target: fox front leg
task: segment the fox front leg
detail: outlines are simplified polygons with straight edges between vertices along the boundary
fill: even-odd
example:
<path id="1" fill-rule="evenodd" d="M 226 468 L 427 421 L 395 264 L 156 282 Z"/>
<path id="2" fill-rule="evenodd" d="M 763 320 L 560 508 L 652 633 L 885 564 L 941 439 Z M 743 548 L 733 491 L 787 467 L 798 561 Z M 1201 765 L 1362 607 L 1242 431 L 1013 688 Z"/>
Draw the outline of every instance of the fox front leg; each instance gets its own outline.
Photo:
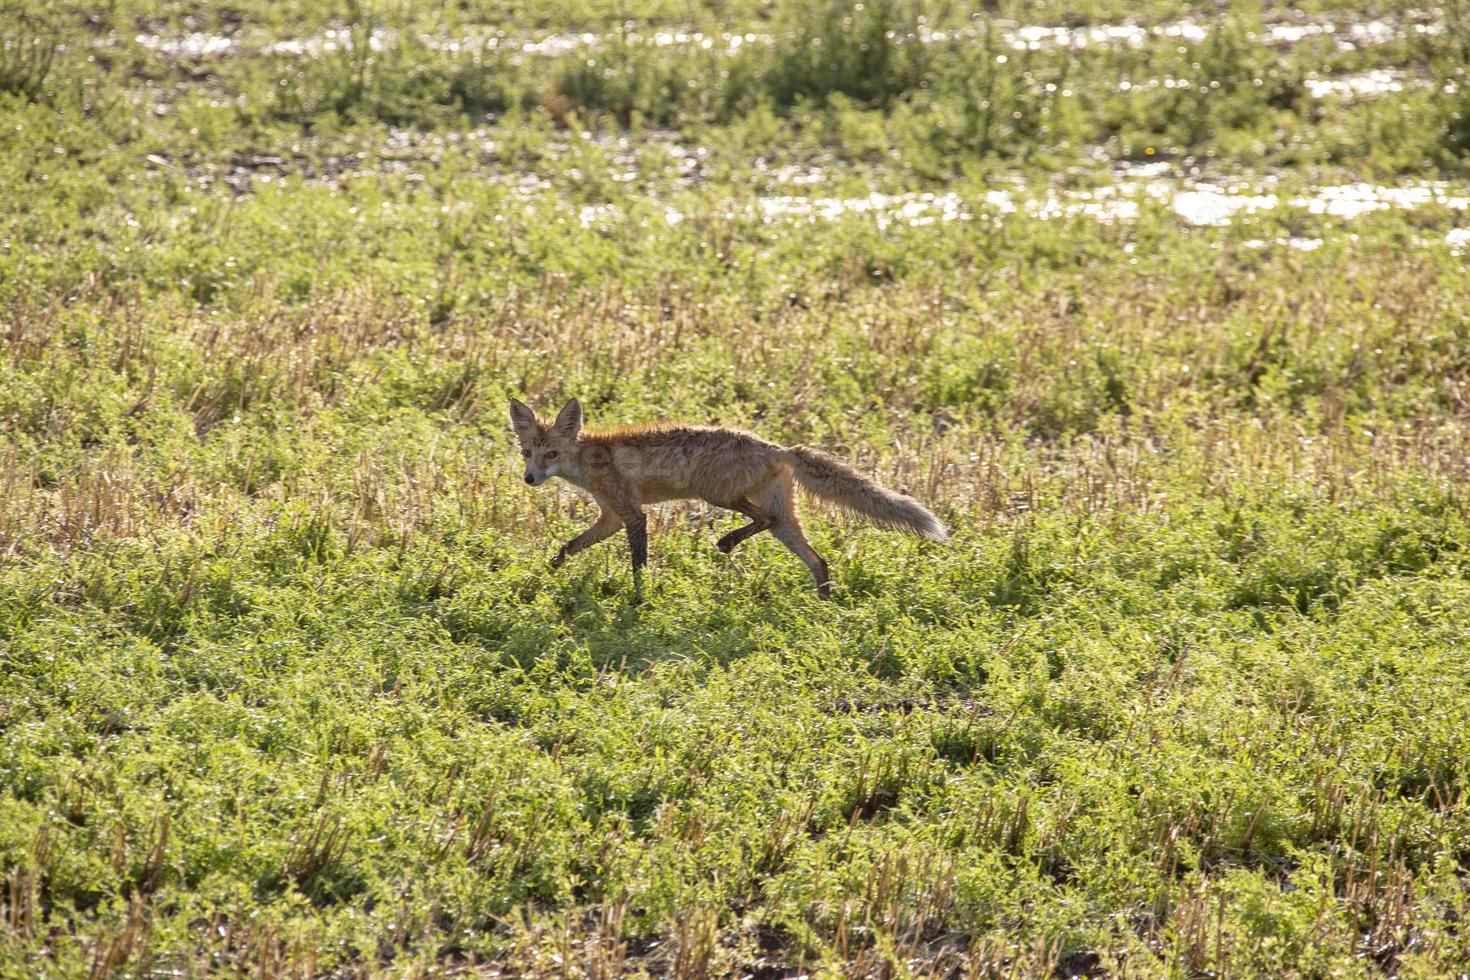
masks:
<path id="1" fill-rule="evenodd" d="M 604 510 L 594 524 L 581 534 L 566 543 L 552 560 L 552 567 L 560 567 L 567 558 L 589 548 L 611 536 L 622 526 L 623 522 L 616 515 Z"/>
<path id="2" fill-rule="evenodd" d="M 625 522 L 629 545 L 635 589 L 641 589 L 642 569 L 647 563 L 647 521 L 645 516 L 640 513 L 635 517 L 631 517 Z"/>

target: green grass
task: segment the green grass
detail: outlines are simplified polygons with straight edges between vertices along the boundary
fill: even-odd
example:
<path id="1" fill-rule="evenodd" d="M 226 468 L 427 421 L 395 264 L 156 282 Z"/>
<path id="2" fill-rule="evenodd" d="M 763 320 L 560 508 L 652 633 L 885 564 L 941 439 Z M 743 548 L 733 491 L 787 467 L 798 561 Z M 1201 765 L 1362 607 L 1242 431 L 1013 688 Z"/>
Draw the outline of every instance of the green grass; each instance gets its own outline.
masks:
<path id="1" fill-rule="evenodd" d="M 117 3 L 8 8 L 0 93 L 0 976 L 487 975 L 1447 976 L 1470 970 L 1470 745 L 1470 504 L 1470 270 L 1445 235 L 1467 223 L 1459 95 L 1432 88 L 1463 75 L 1458 26 L 1348 51 L 1326 38 L 1274 49 L 1247 38 L 1284 11 L 1097 3 L 991 12 L 873 2 L 848 25 L 833 4 L 607 7 Z M 511 395 L 548 410 L 575 394 L 593 427 L 662 417 L 745 426 L 779 442 L 819 445 L 932 505 L 955 533 L 946 548 L 880 532 L 808 502 L 810 536 L 833 567 L 834 601 L 816 599 L 805 567 L 766 535 L 726 558 L 712 544 L 736 519 L 689 503 L 656 508 L 646 595 L 636 604 L 622 540 L 550 569 L 549 559 L 592 515 L 571 488 L 524 486 L 505 411 Z M 1023 203 L 1125 185 L 1113 163 L 1164 159 L 1180 188 L 1191 167 L 1275 194 L 1282 206 L 1197 228 L 1134 185 L 1137 215 L 1040 214 Z M 609 28 L 731 28 L 774 35 L 737 57 L 613 38 L 594 58 L 443 51 L 417 39 L 490 25 L 510 37 Z M 1185 16 L 1210 25 L 1207 39 L 997 56 L 1002 21 L 1171 23 Z M 1291 201 L 1360 178 L 1445 180 L 1443 201 L 1342 220 Z M 1426 81 L 1374 99 L 1312 102 L 1303 78 L 1383 67 Z M 269 40 L 374 26 L 400 40 L 307 61 L 268 53 Z M 160 54 L 135 36 L 234 31 L 238 51 L 197 60 Z M 966 44 L 886 47 L 886 23 L 977 30 Z M 779 196 L 870 202 L 827 214 L 764 217 Z M 1313 17 L 1363 21 L 1369 12 L 1319 4 Z M 1208 91 L 1144 86 L 1186 71 Z"/>

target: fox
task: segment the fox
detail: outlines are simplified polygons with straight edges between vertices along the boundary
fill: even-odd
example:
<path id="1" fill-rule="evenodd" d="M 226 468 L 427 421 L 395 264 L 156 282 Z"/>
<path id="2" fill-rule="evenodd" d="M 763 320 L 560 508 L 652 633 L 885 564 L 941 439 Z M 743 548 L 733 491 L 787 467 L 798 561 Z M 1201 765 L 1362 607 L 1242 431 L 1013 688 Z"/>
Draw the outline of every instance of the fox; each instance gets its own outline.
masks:
<path id="1" fill-rule="evenodd" d="M 635 591 L 642 592 L 642 572 L 648 561 L 646 506 L 673 499 L 698 499 L 745 516 L 750 522 L 720 537 L 715 546 L 727 555 L 745 541 L 766 530 L 807 565 L 822 599 L 832 597 L 828 564 L 808 543 L 794 505 L 796 486 L 879 525 L 908 532 L 933 542 L 947 543 L 950 533 L 932 512 L 911 496 L 883 487 L 832 456 L 808 446 L 780 446 L 749 432 L 730 428 L 662 423 L 631 425 L 600 431 L 583 431 L 583 408 L 574 397 L 548 422 L 520 400 L 510 398 L 510 420 L 525 464 L 524 481 L 535 487 L 556 476 L 592 496 L 601 512 L 592 526 L 563 545 L 550 562 L 554 568 L 624 529 L 628 540 Z"/>

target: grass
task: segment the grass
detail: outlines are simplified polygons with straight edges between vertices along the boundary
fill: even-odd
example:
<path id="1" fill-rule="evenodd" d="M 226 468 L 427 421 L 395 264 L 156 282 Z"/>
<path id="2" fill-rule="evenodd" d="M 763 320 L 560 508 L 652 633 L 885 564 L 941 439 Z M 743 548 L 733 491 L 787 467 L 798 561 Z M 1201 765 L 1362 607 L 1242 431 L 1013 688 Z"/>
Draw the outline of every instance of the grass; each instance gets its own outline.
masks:
<path id="1" fill-rule="evenodd" d="M 0 976 L 489 975 L 1445 976 L 1470 970 L 1467 731 L 1469 270 L 1446 234 L 1466 222 L 1457 96 L 1432 87 L 1463 72 L 1456 25 L 1343 51 L 1327 38 L 1274 48 L 1249 37 L 1287 12 L 1073 4 L 1024 14 L 1047 25 L 1205 23 L 1207 36 L 1001 54 L 1007 18 L 909 5 L 642 5 L 636 18 L 589 2 L 520 9 L 119 3 L 15 11 L 0 66 L 0 915 Z M 948 548 L 922 544 L 811 507 L 810 537 L 832 565 L 836 599 L 817 600 L 804 567 L 765 536 L 726 559 L 712 543 L 735 519 L 684 503 L 657 508 L 646 601 L 634 606 L 624 544 L 612 541 L 552 571 L 548 560 L 591 516 L 574 490 L 523 485 L 505 411 L 510 395 L 548 409 L 578 395 L 593 426 L 664 417 L 742 425 L 780 442 L 820 445 L 931 504 L 956 533 Z M 1283 203 L 1195 226 L 1116 167 L 1162 159 L 1171 187 L 1227 176 Z M 1441 200 L 1344 219 L 1304 204 L 1324 183 L 1443 180 Z M 520 39 L 587 29 L 609 34 L 595 56 L 452 50 L 423 40 L 481 29 Z M 1309 100 L 1302 79 L 1376 68 L 1425 81 L 1377 98 Z M 733 55 L 632 39 L 660 29 L 713 32 L 715 25 L 773 37 Z M 394 39 L 304 58 L 267 49 L 329 29 Z M 228 54 L 179 57 L 136 37 L 228 32 Z M 1076 207 L 1122 186 L 1137 212 L 1105 220 Z M 923 28 L 973 31 L 964 44 L 889 45 Z M 1348 25 L 1364 12 L 1322 4 L 1307 15 Z M 1186 72 L 1207 91 L 1147 85 Z"/>

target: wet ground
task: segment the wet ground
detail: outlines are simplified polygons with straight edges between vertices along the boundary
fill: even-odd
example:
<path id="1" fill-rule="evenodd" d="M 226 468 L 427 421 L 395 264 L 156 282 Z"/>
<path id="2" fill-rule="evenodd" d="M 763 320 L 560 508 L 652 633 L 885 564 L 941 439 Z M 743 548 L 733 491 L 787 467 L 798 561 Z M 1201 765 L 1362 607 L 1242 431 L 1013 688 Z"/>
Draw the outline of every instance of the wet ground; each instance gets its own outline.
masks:
<path id="1" fill-rule="evenodd" d="M 447 33 L 419 33 L 412 38 L 429 49 L 451 53 L 499 51 L 522 55 L 558 56 L 602 47 L 614 42 L 636 47 L 691 47 L 732 54 L 749 45 L 773 45 L 778 36 L 763 32 L 707 32 L 691 29 L 631 30 L 615 35 L 588 32 L 511 35 L 487 24 Z M 171 58 L 204 59 L 233 55 L 258 54 L 312 57 L 348 49 L 365 41 L 372 50 L 384 50 L 406 39 L 387 28 L 360 32 L 347 29 L 331 29 L 316 35 L 281 39 L 243 30 L 231 33 L 136 34 L 137 44 Z M 1152 41 L 1175 39 L 1196 44 L 1209 38 L 1217 26 L 1194 18 L 1158 24 L 1121 23 L 1068 26 L 995 22 L 1001 43 L 1015 51 L 1118 46 L 1139 48 Z M 1339 51 L 1359 50 L 1406 36 L 1433 36 L 1444 32 L 1443 14 L 1433 10 L 1408 12 L 1395 19 L 1378 18 L 1353 21 L 1293 17 L 1264 24 L 1262 33 L 1251 33 L 1245 38 L 1274 46 L 1295 45 L 1315 38 L 1330 37 Z M 979 27 L 933 30 L 921 27 L 916 33 L 888 33 L 891 40 L 929 44 L 977 41 L 986 31 Z M 117 43 L 115 36 L 103 43 Z"/>
<path id="2" fill-rule="evenodd" d="M 1339 181 L 1303 191 L 1297 178 L 1289 190 L 1274 172 L 1210 178 L 1167 162 L 1104 165 L 1104 179 L 1087 189 L 1027 186 L 1020 176 L 999 178 L 983 190 L 821 194 L 819 188 L 864 184 L 860 174 L 825 159 L 795 163 L 753 162 L 752 195 L 724 196 L 713 206 L 722 216 L 766 221 L 835 221 L 858 215 L 882 228 L 1021 216 L 1044 220 L 1085 218 L 1109 223 L 1135 222 L 1148 210 L 1165 210 L 1191 226 L 1222 226 L 1259 216 L 1291 211 L 1348 222 L 1377 211 L 1436 207 L 1449 211 L 1456 228 L 1430 236 L 1460 250 L 1470 245 L 1470 228 L 1464 228 L 1470 188 L 1440 183 L 1371 184 Z M 222 163 L 198 163 L 155 155 L 148 160 L 156 173 L 181 175 L 194 187 L 247 195 L 280 180 L 297 179 L 334 186 L 358 179 L 392 176 L 415 182 L 450 158 L 468 159 L 476 176 L 526 198 L 560 194 L 582 166 L 606 168 L 600 176 L 652 201 L 670 226 L 685 221 L 688 193 L 705 185 L 710 153 L 670 132 L 644 131 L 635 136 L 583 133 L 542 148 L 550 159 L 531 166 L 504 153 L 491 126 L 460 133 L 390 129 L 380 144 L 336 153 L 309 144 L 291 152 L 246 152 Z M 247 55 L 314 59 L 364 43 L 379 51 L 402 40 L 394 32 L 339 29 L 303 38 L 271 38 L 240 29 L 233 33 L 138 34 L 136 43 L 167 58 L 194 61 Z M 1338 50 L 1355 50 L 1407 37 L 1436 35 L 1445 28 L 1440 12 L 1428 10 L 1357 21 L 1295 16 L 1267 23 L 1250 38 L 1264 45 L 1289 46 L 1329 37 Z M 1208 39 L 1218 25 L 1187 19 L 1157 24 L 1124 23 L 1077 26 L 999 24 L 1002 42 L 1012 49 L 1130 47 L 1172 40 L 1195 43 Z M 416 40 L 432 49 L 453 53 L 494 50 L 522 57 L 564 55 L 609 44 L 609 37 L 586 32 L 515 37 L 484 26 L 447 34 L 420 34 Z M 1305 93 L 1316 99 L 1363 99 L 1430 84 L 1406 67 L 1383 68 L 1304 79 Z M 617 42 L 663 48 L 689 46 L 724 53 L 777 41 L 772 34 L 667 29 L 622 33 Z M 625 206 L 612 201 L 565 205 L 588 227 L 625 218 Z M 924 29 L 900 39 L 922 43 L 974 43 L 979 27 L 945 31 Z M 1268 240 L 1303 250 L 1318 247 L 1321 238 L 1297 235 Z M 594 148 L 569 168 L 556 158 L 571 155 L 579 141 Z M 1152 79 L 1120 87 L 1189 85 L 1177 79 Z"/>
<path id="3" fill-rule="evenodd" d="M 852 172 L 834 163 L 768 165 L 756 160 L 750 195 L 725 189 L 710 199 L 711 210 L 720 217 L 764 222 L 870 220 L 880 229 L 982 219 L 998 222 L 1017 215 L 1040 220 L 1088 219 L 1118 224 L 1138 221 L 1147 210 L 1165 210 L 1189 226 L 1220 227 L 1257 217 L 1293 213 L 1348 223 L 1378 211 L 1436 208 L 1449 212 L 1456 227 L 1436 237 L 1459 250 L 1469 244 L 1470 184 L 1420 181 L 1389 184 L 1341 181 L 1306 190 L 1275 173 L 1209 178 L 1183 173 L 1172 163 L 1121 164 L 1108 169 L 1106 180 L 1087 188 L 1038 188 L 1019 175 L 995 178 L 988 187 L 945 191 L 879 192 L 840 195 L 816 193 L 818 187 L 854 184 Z M 366 151 L 333 154 L 310 150 L 291 155 L 241 154 L 222 165 L 192 166 L 153 155 L 148 161 L 155 172 L 182 175 L 192 187 L 246 195 L 287 179 L 341 188 L 351 181 L 395 176 L 415 183 L 454 154 L 474 161 L 477 178 L 492 182 L 528 203 L 549 196 L 567 199 L 566 183 L 586 176 L 579 168 L 522 168 L 504 154 L 491 128 L 445 134 L 394 128 L 383 144 Z M 652 203 L 669 226 L 689 218 L 681 207 L 706 184 L 707 148 L 683 144 L 674 132 L 609 137 L 588 132 L 576 136 L 597 151 L 574 150 L 572 139 L 543 148 L 551 159 L 577 154 L 578 163 L 604 165 L 607 180 L 629 187 L 627 200 Z M 617 201 L 574 205 L 565 204 L 587 228 L 626 219 L 627 208 Z M 1321 238 L 1294 236 L 1272 240 L 1302 250 L 1319 246 Z M 645 169 L 650 156 L 662 161 L 660 173 L 651 177 Z"/>

